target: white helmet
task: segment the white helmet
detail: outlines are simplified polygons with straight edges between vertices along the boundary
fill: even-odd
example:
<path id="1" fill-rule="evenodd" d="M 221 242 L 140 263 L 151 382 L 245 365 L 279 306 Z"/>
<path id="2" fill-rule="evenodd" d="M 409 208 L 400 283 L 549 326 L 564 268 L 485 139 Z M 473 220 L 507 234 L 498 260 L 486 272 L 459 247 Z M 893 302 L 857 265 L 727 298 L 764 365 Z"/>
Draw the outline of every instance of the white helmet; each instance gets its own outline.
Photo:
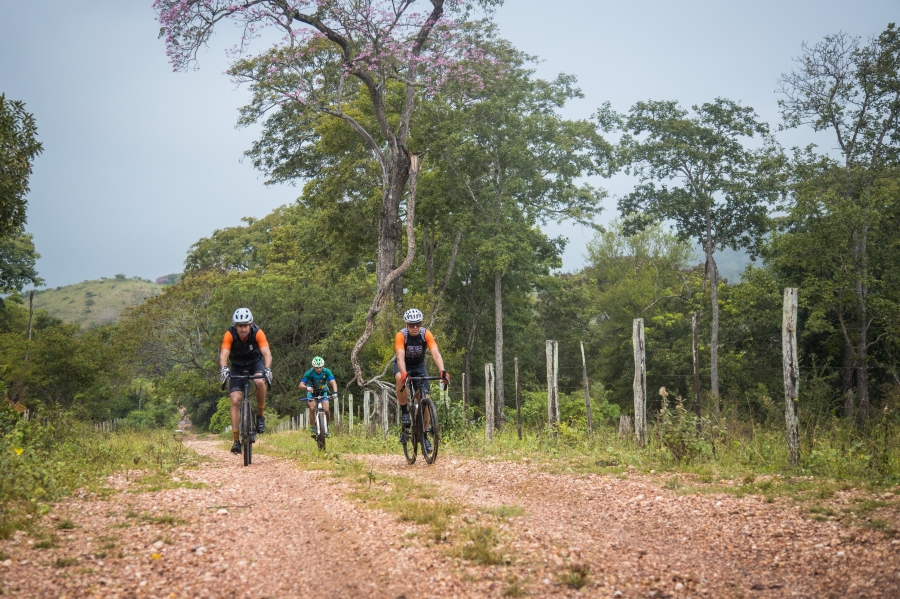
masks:
<path id="1" fill-rule="evenodd" d="M 253 318 L 252 314 L 249 309 L 245 308 L 238 308 L 233 315 L 233 324 L 250 324 L 253 322 Z"/>
<path id="2" fill-rule="evenodd" d="M 414 308 L 405 311 L 403 318 L 406 323 L 418 323 L 423 321 L 423 315 L 421 311 Z"/>

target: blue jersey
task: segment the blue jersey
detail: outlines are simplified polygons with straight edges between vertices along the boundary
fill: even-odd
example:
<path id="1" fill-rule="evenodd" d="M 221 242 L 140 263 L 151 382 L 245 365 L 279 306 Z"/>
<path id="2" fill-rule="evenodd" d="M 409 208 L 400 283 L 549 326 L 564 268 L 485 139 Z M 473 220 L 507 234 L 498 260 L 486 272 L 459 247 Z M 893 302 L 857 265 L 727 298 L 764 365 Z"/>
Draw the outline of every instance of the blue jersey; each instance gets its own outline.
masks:
<path id="1" fill-rule="evenodd" d="M 327 389 L 328 382 L 335 380 L 332 372 L 327 368 L 323 368 L 321 373 L 316 373 L 315 368 L 310 368 L 303 376 L 301 383 L 316 390 L 322 391 L 326 391 Z"/>

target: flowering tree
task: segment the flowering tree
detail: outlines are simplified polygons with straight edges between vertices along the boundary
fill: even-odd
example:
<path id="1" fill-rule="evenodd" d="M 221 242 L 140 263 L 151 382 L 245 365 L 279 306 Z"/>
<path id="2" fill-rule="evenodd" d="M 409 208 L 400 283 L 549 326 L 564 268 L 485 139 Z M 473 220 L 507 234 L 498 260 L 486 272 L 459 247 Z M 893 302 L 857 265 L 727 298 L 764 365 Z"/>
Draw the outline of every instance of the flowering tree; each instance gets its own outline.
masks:
<path id="1" fill-rule="evenodd" d="M 448 80 L 480 85 L 476 71 L 470 67 L 486 58 L 465 36 L 465 22 L 474 3 L 464 0 L 205 0 L 155 0 L 154 5 L 171 62 L 177 71 L 195 67 L 199 50 L 206 45 L 218 23 L 230 21 L 238 24 L 243 33 L 233 52 L 244 56 L 253 40 L 261 38 L 267 28 L 281 32 L 281 40 L 262 53 L 236 62 L 230 73 L 240 81 L 250 82 L 269 107 L 286 109 L 308 118 L 310 114 L 328 115 L 348 123 L 372 153 L 380 166 L 381 206 L 376 264 L 376 293 L 366 319 L 366 328 L 351 356 L 358 383 L 365 384 L 356 357 L 371 333 L 375 316 L 381 310 L 394 282 L 405 272 L 415 255 L 414 212 L 419 159 L 407 147 L 417 94 L 437 92 Z M 357 114 L 345 111 L 345 88 L 356 84 L 368 95 L 374 124 L 369 126 Z M 407 255 L 400 265 L 396 264 L 400 240 L 400 203 L 407 187 Z M 502 0 L 477 0 L 486 12 Z"/>

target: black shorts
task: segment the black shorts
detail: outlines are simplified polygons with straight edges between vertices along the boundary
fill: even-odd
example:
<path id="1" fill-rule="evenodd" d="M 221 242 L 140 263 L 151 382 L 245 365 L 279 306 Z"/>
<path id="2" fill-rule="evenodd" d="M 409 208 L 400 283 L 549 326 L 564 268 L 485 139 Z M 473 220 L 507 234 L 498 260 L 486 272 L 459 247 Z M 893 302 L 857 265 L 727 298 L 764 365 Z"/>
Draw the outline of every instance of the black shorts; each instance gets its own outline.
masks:
<path id="1" fill-rule="evenodd" d="M 244 380 L 234 377 L 247 373 L 250 375 L 261 374 L 265 371 L 264 361 L 260 359 L 247 365 L 231 365 L 231 371 L 232 377 L 230 378 L 229 389 L 229 393 L 237 391 L 243 391 Z M 250 380 L 250 389 L 255 388 L 256 380 Z"/>
<path id="2" fill-rule="evenodd" d="M 428 376 L 424 362 L 422 364 L 410 367 L 407 367 L 407 372 L 409 376 Z M 413 385 L 415 390 L 421 389 L 423 391 L 423 395 L 430 395 L 430 386 L 429 381 L 413 381 Z M 399 369 L 395 361 L 393 368 L 394 375 L 399 374 Z"/>

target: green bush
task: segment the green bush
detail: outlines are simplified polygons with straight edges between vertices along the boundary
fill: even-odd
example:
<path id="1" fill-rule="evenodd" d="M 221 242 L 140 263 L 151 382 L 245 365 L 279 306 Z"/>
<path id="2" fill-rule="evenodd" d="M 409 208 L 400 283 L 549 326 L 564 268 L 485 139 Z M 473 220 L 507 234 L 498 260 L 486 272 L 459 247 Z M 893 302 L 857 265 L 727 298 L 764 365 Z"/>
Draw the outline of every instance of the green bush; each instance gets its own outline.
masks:
<path id="1" fill-rule="evenodd" d="M 210 419 L 208 427 L 209 432 L 216 434 L 222 433 L 226 427 L 231 425 L 230 412 L 231 400 L 229 396 L 225 396 L 218 400 L 216 410 Z"/>

